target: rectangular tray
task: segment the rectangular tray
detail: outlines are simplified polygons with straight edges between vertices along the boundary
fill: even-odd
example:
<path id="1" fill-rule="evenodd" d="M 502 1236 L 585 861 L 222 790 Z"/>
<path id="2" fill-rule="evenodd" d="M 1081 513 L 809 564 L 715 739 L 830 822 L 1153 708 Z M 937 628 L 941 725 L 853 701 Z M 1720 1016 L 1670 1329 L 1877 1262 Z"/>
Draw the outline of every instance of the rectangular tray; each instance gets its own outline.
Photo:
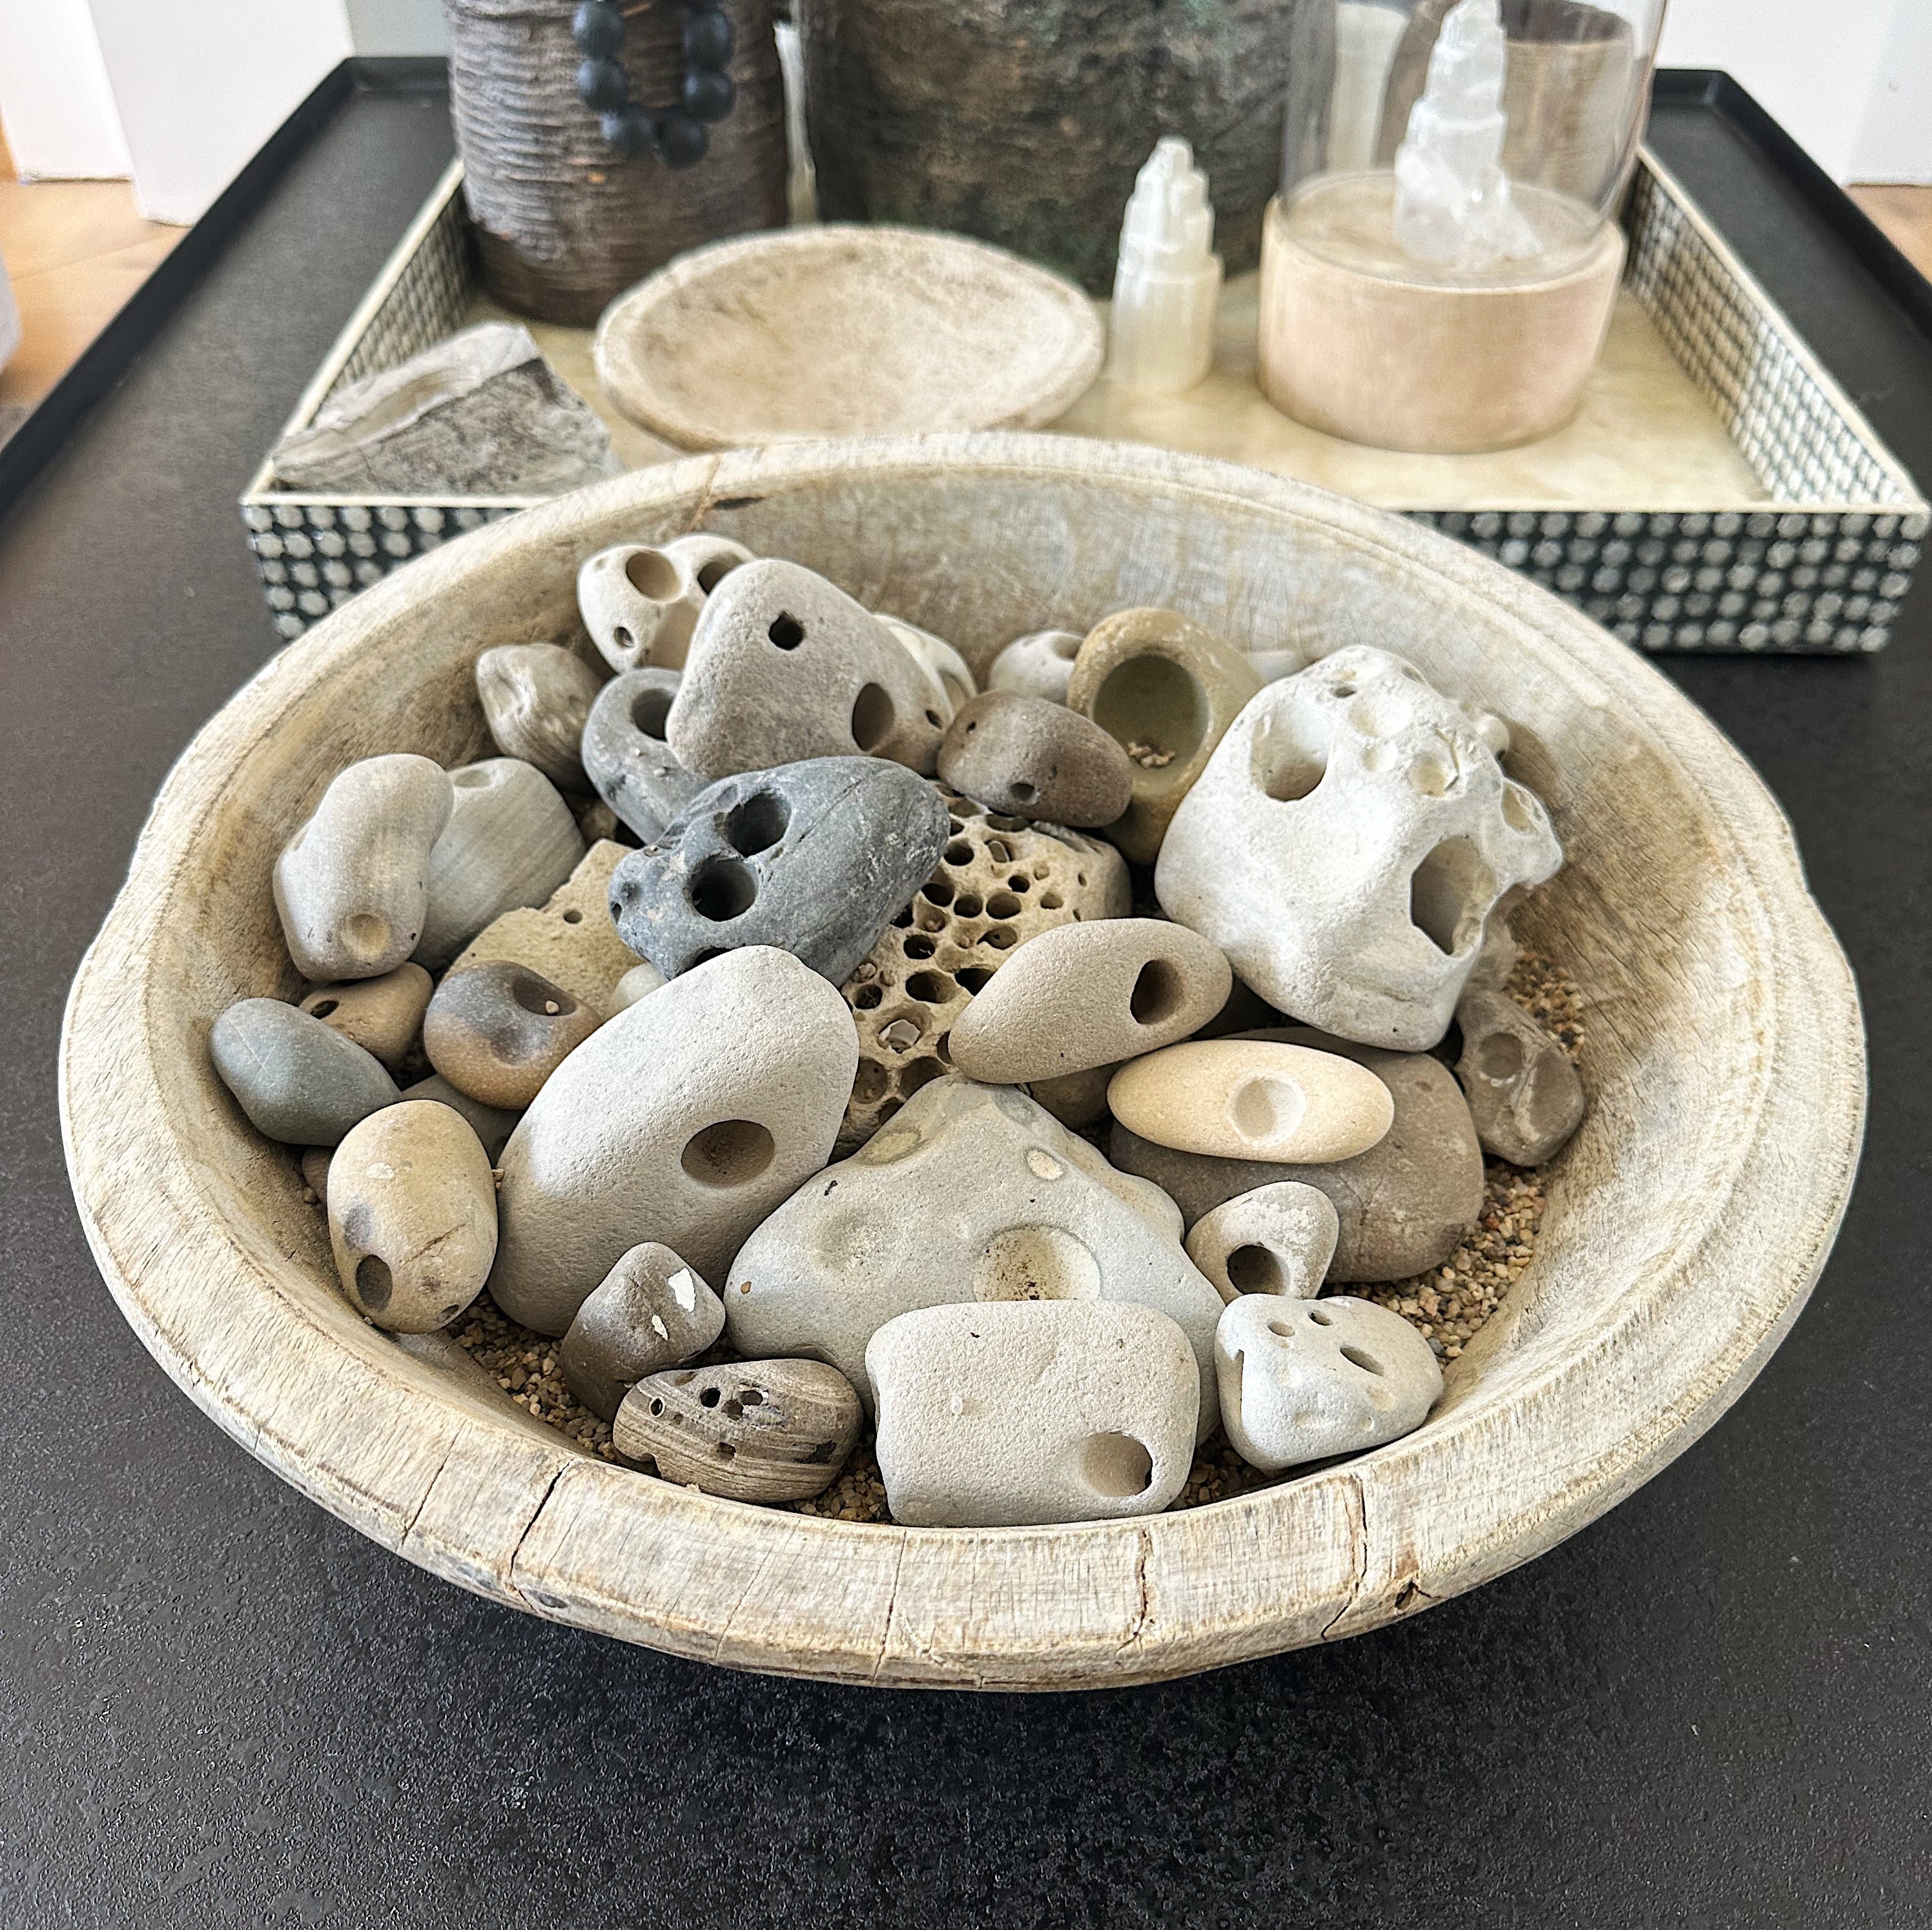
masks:
<path id="1" fill-rule="evenodd" d="M 1852 653 L 1882 647 L 1919 560 L 1929 515 L 1910 476 L 1662 164 L 1646 149 L 1624 212 L 1631 257 L 1609 347 L 1575 425 L 1527 450 L 1477 457 L 1405 457 L 1339 443 L 1291 422 L 1266 405 L 1253 384 L 1253 277 L 1230 283 L 1214 374 L 1186 397 L 1143 400 L 1100 385 L 1054 428 L 1214 454 L 1334 487 L 1450 534 L 1550 589 L 1632 644 L 1646 650 Z M 280 491 L 266 460 L 240 504 L 278 632 L 290 638 L 401 562 L 540 498 L 337 498 Z M 478 287 L 458 162 L 439 184 L 300 400 L 284 433 L 306 425 L 338 386 L 400 361 L 496 310 Z M 614 414 L 590 370 L 588 331 L 532 326 L 552 365 L 610 425 L 618 454 L 632 467 L 676 455 Z"/>

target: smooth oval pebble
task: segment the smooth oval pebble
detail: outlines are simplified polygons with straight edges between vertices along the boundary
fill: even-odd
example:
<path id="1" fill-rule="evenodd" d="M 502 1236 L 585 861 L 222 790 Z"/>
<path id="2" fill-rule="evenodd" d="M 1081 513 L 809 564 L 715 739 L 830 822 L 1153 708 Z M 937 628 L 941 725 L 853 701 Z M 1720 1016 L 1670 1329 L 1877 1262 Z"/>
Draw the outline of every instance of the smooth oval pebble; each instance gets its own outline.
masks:
<path id="1" fill-rule="evenodd" d="M 711 591 L 735 568 L 753 560 L 752 553 L 727 538 L 694 532 L 660 547 L 635 543 L 613 546 L 588 559 L 579 572 L 577 589 L 580 613 L 599 653 L 620 673 L 643 667 L 681 668 L 698 619 Z"/>
<path id="2" fill-rule="evenodd" d="M 309 820 L 286 845 L 273 868 L 273 895 L 291 957 L 304 977 L 320 983 L 380 976 L 406 962 L 418 941 L 428 914 L 430 855 L 453 809 L 454 795 L 446 773 L 430 759 L 411 754 L 394 754 L 366 759 L 344 769 L 329 785 Z"/>
<path id="3" fill-rule="evenodd" d="M 1201 1388 L 1195 1355 L 1183 1330 L 1163 1313 L 1132 1302 L 1060 1300 L 946 1304 L 906 1312 L 873 1334 L 864 1356 L 878 1421 L 875 1448 L 892 1517 L 902 1526 L 973 1527 L 1040 1525 L 1158 1512 L 1179 1494 L 1192 1464 Z"/>
<path id="4" fill-rule="evenodd" d="M 1160 1145 L 1221 1157 L 1299 1163 L 1328 1163 L 1366 1152 L 1384 1136 L 1394 1119 L 1394 1103 L 1388 1088 L 1373 1073 L 1346 1058 L 1297 1046 L 1230 1039 L 1175 1045 L 1124 1066 L 1108 1086 L 1108 1105 L 1118 1120 L 1132 1131 Z"/>
<path id="5" fill-rule="evenodd" d="M 886 758 L 930 776 L 946 722 L 922 666 L 883 623 L 828 581 L 796 564 L 767 558 L 740 566 L 711 595 L 698 620 L 667 730 L 670 747 L 682 765 L 712 779 L 807 759 L 866 754 Z"/>
<path id="6" fill-rule="evenodd" d="M 1056 1079 L 1106 1064 L 1138 1058 L 1187 1037 L 1221 1010 L 1233 983 L 1232 971 L 1216 947 L 1188 929 L 1160 920 L 1125 918 L 1065 925 L 1042 932 L 1016 948 L 952 1025 L 949 1048 L 953 1064 L 969 1077 L 998 1085 Z"/>
<path id="7" fill-rule="evenodd" d="M 596 672 L 572 650 L 548 642 L 496 647 L 482 653 L 475 667 L 476 686 L 491 736 L 503 754 L 528 762 L 564 790 L 580 794 L 590 790 L 578 753 L 584 727 L 602 684 Z"/>
<path id="8" fill-rule="evenodd" d="M 804 1499 L 821 1493 L 837 1475 L 855 1445 L 863 1414 L 856 1394 L 843 1375 L 824 1363 L 806 1360 L 768 1360 L 675 1370 L 642 1379 L 626 1394 L 614 1423 L 613 1445 L 626 1461 L 653 1463 L 663 1480 L 742 1501 L 776 1502 Z"/>
<path id="9" fill-rule="evenodd" d="M 432 971 L 444 969 L 470 941 L 500 916 L 514 908 L 540 905 L 566 880 L 585 855 L 585 846 L 571 809 L 547 775 L 528 762 L 505 756 L 462 767 L 448 773 L 454 800 L 452 815 L 429 855 L 428 912 L 415 958 Z"/>
<path id="10" fill-rule="evenodd" d="M 1005 646 L 994 658 L 988 677 L 988 689 L 1009 691 L 1064 704 L 1072 666 L 1083 640 L 1078 633 L 1050 629 L 1025 635 Z"/>
<path id="11" fill-rule="evenodd" d="M 470 1123 L 494 1165 L 521 1116 L 520 1110 L 493 1107 L 460 1091 L 440 1076 L 434 1074 L 404 1090 L 400 1095 L 403 1101 L 433 1100 L 452 1108 Z"/>
<path id="12" fill-rule="evenodd" d="M 1158 857 L 1169 823 L 1243 707 L 1262 688 L 1261 677 L 1243 655 L 1204 627 L 1168 610 L 1142 608 L 1118 613 L 1097 625 L 1083 641 L 1069 680 L 1066 702 L 1072 709 L 1087 716 L 1121 745 L 1133 767 L 1132 803 L 1108 830 L 1112 842 L 1133 862 L 1151 865 Z"/>
<path id="13" fill-rule="evenodd" d="M 1250 1464 L 1268 1473 L 1328 1457 L 1358 1452 L 1396 1439 L 1419 1427 L 1442 1390 L 1442 1375 L 1428 1342 L 1400 1315 L 1370 1301 L 1345 1296 L 1300 1301 L 1268 1294 L 1241 1296 L 1226 1307 L 1216 1332 L 1216 1352 L 1223 1423 L 1231 1444 Z"/>
<path id="14" fill-rule="evenodd" d="M 1521 1007 L 1501 992 L 1480 990 L 1466 993 L 1456 1010 L 1463 1045 L 1456 1070 L 1469 1104 L 1479 1138 L 1486 1152 L 1520 1166 L 1538 1166 L 1562 1150 L 1582 1122 L 1587 1103 L 1581 1079 L 1563 1047 Z"/>
<path id="15" fill-rule="evenodd" d="M 407 963 L 379 977 L 317 986 L 304 995 L 298 1009 L 331 1027 L 368 1052 L 393 1073 L 418 1042 L 423 1017 L 434 988 L 430 974 L 418 964 Z"/>
<path id="16" fill-rule="evenodd" d="M 398 1332 L 425 1333 L 446 1325 L 473 1301 L 488 1275 L 496 1247 L 497 1223 L 490 1163 L 470 1124 L 452 1109 L 432 1102 L 412 1101 L 387 1107 L 358 1124 L 335 1151 L 328 1175 L 328 1217 L 332 1248 L 343 1292 L 356 1309 L 379 1326 Z"/>
<path id="17" fill-rule="evenodd" d="M 214 1020 L 210 1046 L 217 1070 L 254 1126 L 269 1138 L 297 1146 L 334 1146 L 363 1118 L 394 1103 L 398 1095 L 394 1081 L 376 1058 L 327 1023 L 279 1000 L 256 997 L 232 1004 Z"/>
<path id="18" fill-rule="evenodd" d="M 723 1304 L 706 1283 L 669 1247 L 648 1241 L 628 1250 L 580 1307 L 558 1350 L 558 1365 L 568 1386 L 583 1404 L 606 1421 L 613 1419 L 630 1387 L 650 1374 L 688 1361 L 712 1346 L 724 1329 Z"/>
<path id="19" fill-rule="evenodd" d="M 612 997 L 615 1010 L 623 1010 L 668 983 L 666 976 L 647 959 L 627 971 L 618 980 Z"/>
<path id="20" fill-rule="evenodd" d="M 1220 1205 L 1196 1222 L 1184 1243 L 1190 1257 L 1228 1303 L 1245 1295 L 1272 1295 L 1311 1299 L 1319 1293 L 1334 1256 L 1340 1235 L 1339 1214 L 1325 1193 L 1303 1181 L 1284 1181 L 1258 1188 Z"/>
<path id="21" fill-rule="evenodd" d="M 673 979 L 714 954 L 748 946 L 772 946 L 788 952 L 836 984 L 847 978 L 939 862 L 951 834 L 950 818 L 937 790 L 903 767 L 876 758 L 817 758 L 727 779 L 704 791 L 658 839 L 622 860 L 610 881 L 609 913 L 622 942 Z"/>
<path id="22" fill-rule="evenodd" d="M 459 1089 L 494 1108 L 527 1108 L 557 1066 L 598 1028 L 602 1016 L 547 979 L 524 966 L 496 961 L 450 973 L 439 986 L 425 1016 L 423 1030 L 424 1048 L 436 1072 Z"/>
<path id="23" fill-rule="evenodd" d="M 682 767 L 665 741 L 666 719 L 677 692 L 680 674 L 674 671 L 647 667 L 623 673 L 607 684 L 593 706 L 583 734 L 582 757 L 588 779 L 620 821 L 646 843 L 656 838 L 705 787 L 706 782 Z"/>
<path id="24" fill-rule="evenodd" d="M 1119 743 L 1089 719 L 1060 703 L 1007 691 L 986 692 L 960 707 L 950 725 L 938 752 L 938 773 L 944 782 L 992 810 L 1080 828 L 1110 825 L 1126 810 L 1134 792 L 1134 767 Z"/>

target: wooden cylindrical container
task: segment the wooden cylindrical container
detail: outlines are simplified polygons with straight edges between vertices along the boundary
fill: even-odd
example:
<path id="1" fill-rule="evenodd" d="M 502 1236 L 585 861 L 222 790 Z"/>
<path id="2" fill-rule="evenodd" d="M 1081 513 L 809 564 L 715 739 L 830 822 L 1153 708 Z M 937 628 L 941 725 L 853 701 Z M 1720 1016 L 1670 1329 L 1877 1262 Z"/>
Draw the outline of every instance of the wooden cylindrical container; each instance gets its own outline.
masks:
<path id="1" fill-rule="evenodd" d="M 1162 134 L 1186 137 L 1208 175 L 1217 217 L 1216 245 L 1232 273 L 1258 260 L 1263 211 L 1277 183 L 1296 0 L 1226 0 L 1169 8 L 1143 0 L 796 0 L 807 71 L 808 125 L 824 218 L 948 229 L 990 241 L 1071 275 L 1096 294 L 1111 287 L 1122 216 L 1137 173 Z"/>
<path id="2" fill-rule="evenodd" d="M 1621 230 L 1606 223 L 1585 254 L 1552 274 L 1482 286 L 1449 285 L 1346 266 L 1299 239 L 1278 204 L 1269 209 L 1262 263 L 1258 369 L 1263 393 L 1287 416 L 1325 433 L 1369 446 L 1427 453 L 1471 453 L 1514 446 L 1553 432 L 1574 413 L 1607 330 L 1625 254 Z"/>
<path id="3" fill-rule="evenodd" d="M 580 56 L 571 35 L 572 0 L 444 0 L 450 40 L 452 108 L 485 287 L 508 308 L 548 322 L 589 326 L 613 297 L 680 254 L 712 239 L 785 224 L 787 160 L 782 88 L 769 0 L 720 0 L 736 27 L 736 44 L 728 70 L 737 92 L 731 115 L 711 129 L 709 152 L 695 167 L 674 170 L 652 155 L 626 161 L 604 142 L 598 116 L 578 98 L 574 78 Z M 622 59 L 633 101 L 655 112 L 676 105 L 682 77 L 682 9 L 661 0 L 628 14 Z"/>

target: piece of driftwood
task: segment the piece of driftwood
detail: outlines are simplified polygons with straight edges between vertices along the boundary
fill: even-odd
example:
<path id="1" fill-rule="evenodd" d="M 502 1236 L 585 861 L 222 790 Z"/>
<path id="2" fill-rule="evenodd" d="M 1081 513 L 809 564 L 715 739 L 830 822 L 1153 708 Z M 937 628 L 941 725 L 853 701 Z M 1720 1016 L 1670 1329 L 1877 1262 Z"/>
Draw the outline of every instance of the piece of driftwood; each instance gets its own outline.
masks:
<path id="1" fill-rule="evenodd" d="M 1104 355 L 1104 335 L 1094 306 L 1072 284 L 1003 251 L 955 236 L 903 229 L 829 224 L 727 242 L 685 257 L 614 303 L 598 329 L 593 353 L 601 385 L 619 410 L 657 436 L 686 449 L 711 449 L 820 436 L 860 436 L 1042 426 L 1065 412 L 1094 382 Z"/>
<path id="2" fill-rule="evenodd" d="M 680 253 L 722 236 L 783 225 L 788 218 L 786 140 L 782 88 L 769 0 L 723 0 L 736 33 L 728 72 L 737 92 L 734 111 L 710 131 L 709 153 L 696 166 L 674 170 L 650 155 L 626 161 L 604 142 L 598 116 L 577 95 L 574 78 L 581 56 L 570 35 L 574 0 L 444 0 L 449 37 L 452 105 L 485 287 L 508 308 L 549 322 L 588 327 L 614 296 Z M 655 111 L 677 105 L 682 74 L 682 8 L 666 4 L 627 9 L 622 59 L 632 101 Z"/>
<path id="3" fill-rule="evenodd" d="M 1137 173 L 1162 134 L 1187 137 L 1208 176 L 1217 217 L 1216 245 L 1232 273 L 1258 260 L 1262 212 L 1278 182 L 1294 17 L 1310 10 L 1303 0 L 1222 0 L 1166 8 L 1140 0 L 799 0 L 807 82 L 807 123 L 821 213 L 828 219 L 896 222 L 974 234 L 1070 273 L 1096 295 L 1111 287 L 1121 218 Z"/>
<path id="4" fill-rule="evenodd" d="M 1808 890 L 1786 821 L 1738 752 L 1663 675 L 1552 596 L 1449 540 L 1303 485 L 1159 451 L 1047 437 L 987 436 L 732 452 L 628 475 L 460 539 L 370 590 L 272 661 L 198 736 L 164 786 L 121 895 L 76 978 L 64 1033 L 60 1086 L 70 1169 L 92 1249 L 126 1317 L 172 1376 L 238 1440 L 339 1517 L 424 1566 L 509 1605 L 724 1664 L 857 1682 L 1028 1688 L 1090 1687 L 1174 1676 L 1369 1629 L 1472 1587 L 1546 1550 L 1604 1511 L 1695 1440 L 1751 1380 L 1797 1315 L 1831 1246 L 1855 1173 L 1865 1095 L 1862 1022 L 1847 964 Z M 598 1460 L 420 1346 L 406 1349 L 356 1317 L 335 1287 L 326 1230 L 290 1153 L 255 1134 L 214 1076 L 206 1045 L 213 1018 L 238 997 L 296 990 L 269 892 L 272 856 L 350 760 L 406 748 L 457 764 L 484 743 L 472 666 L 482 650 L 536 636 L 576 638 L 575 572 L 598 549 L 704 527 L 824 569 L 852 593 L 953 640 L 980 673 L 1010 637 L 1046 625 L 1082 631 L 1113 608 L 1166 601 L 1244 647 L 1395 644 L 1444 686 L 1509 719 L 1511 770 L 1546 800 L 1570 862 L 1518 917 L 1582 986 L 1590 1115 L 1556 1165 L 1535 1259 L 1461 1359 L 1421 1429 L 1372 1453 L 1198 1510 L 1074 1527 L 972 1531 L 848 1524 L 707 1497 Z"/>

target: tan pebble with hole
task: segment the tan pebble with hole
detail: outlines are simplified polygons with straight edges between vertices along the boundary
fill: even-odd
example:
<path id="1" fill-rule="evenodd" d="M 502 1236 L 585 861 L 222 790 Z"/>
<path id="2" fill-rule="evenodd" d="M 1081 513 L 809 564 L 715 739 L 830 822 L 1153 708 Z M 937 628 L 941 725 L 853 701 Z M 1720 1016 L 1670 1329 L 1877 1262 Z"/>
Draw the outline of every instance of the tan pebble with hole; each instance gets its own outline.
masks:
<path id="1" fill-rule="evenodd" d="M 597 1030 L 602 1017 L 561 987 L 520 965 L 498 960 L 448 974 L 438 988 L 425 1016 L 423 1029 L 424 1049 L 437 1073 L 464 1094 L 493 1108 L 514 1110 L 527 1107 L 562 1060 Z"/>
<path id="2" fill-rule="evenodd" d="M 1345 1058 L 1304 1047 L 1246 1040 L 1220 1040 L 1176 1045 L 1124 1066 L 1108 1087 L 1108 1106 L 1123 1126 L 1158 1145 L 1214 1157 L 1298 1163 L 1324 1163 L 1352 1157 L 1379 1142 L 1394 1121 L 1394 1103 L 1388 1088 L 1373 1073 Z"/>
<path id="3" fill-rule="evenodd" d="M 1151 1052 L 1186 1038 L 1222 1010 L 1234 983 L 1228 964 L 1211 943 L 1184 927 L 1160 920 L 1124 918 L 1060 926 L 1028 940 L 952 1024 L 951 1055 L 958 1070 L 984 1082 L 1007 1084 L 1054 1079 Z"/>
<path id="4" fill-rule="evenodd" d="M 454 959 L 452 973 L 499 959 L 521 965 L 563 988 L 579 1001 L 607 1018 L 626 1002 L 620 986 L 640 962 L 617 936 L 607 907 L 610 878 L 630 848 L 610 840 L 595 843 L 568 879 L 542 907 L 510 911 L 491 923 Z"/>
<path id="5" fill-rule="evenodd" d="M 1179 1494 L 1192 1463 L 1200 1388 L 1194 1355 L 1180 1327 L 1160 1310 L 1132 1303 L 1065 1300 L 941 1305 L 904 1313 L 874 1334 L 864 1357 L 878 1421 L 875 1449 L 893 1517 L 903 1526 L 972 1527 L 1035 1525 L 1156 1513 Z"/>
<path id="6" fill-rule="evenodd" d="M 1242 1296 L 1226 1307 L 1216 1332 L 1216 1354 L 1223 1424 L 1230 1442 L 1250 1464 L 1268 1473 L 1328 1457 L 1358 1452 L 1396 1439 L 1420 1427 L 1442 1391 L 1442 1374 L 1428 1342 L 1403 1317 L 1372 1302 L 1345 1296 L 1304 1301 L 1264 1294 Z"/>
<path id="7" fill-rule="evenodd" d="M 583 1301 L 628 1248 L 650 1240 L 671 1248 L 706 1280 L 722 1280 L 746 1236 L 828 1160 L 857 1061 L 851 1015 L 833 986 L 790 955 L 770 947 L 747 947 L 724 954 L 681 975 L 606 1023 L 557 1067 L 513 1133 L 500 1158 L 502 1241 L 490 1289 L 506 1314 L 545 1334 L 563 1334 Z"/>
<path id="8" fill-rule="evenodd" d="M 838 1475 L 855 1445 L 863 1414 L 850 1382 L 833 1367 L 808 1359 L 740 1361 L 659 1373 L 639 1381 L 625 1397 L 614 1424 L 613 1442 L 619 1455 L 632 1463 L 652 1463 L 662 1479 L 730 1498 L 768 1504 L 806 1499 L 823 1491 Z"/>
<path id="9" fill-rule="evenodd" d="M 474 1301 L 489 1273 L 497 1244 L 497 1219 L 490 1161 L 470 1124 L 451 1108 L 430 1100 L 386 1106 L 352 1130 L 334 1151 L 326 1178 L 328 1223 L 336 1268 L 344 1293 L 356 1310 L 380 1326 L 398 1332 L 422 1333 L 445 1327 Z"/>
<path id="10" fill-rule="evenodd" d="M 857 1021 L 861 1060 L 838 1145 L 848 1151 L 867 1138 L 922 1085 L 950 1070 L 950 1030 L 974 996 L 1024 944 L 1043 932 L 1073 923 L 1123 918 L 1130 908 L 1130 890 L 1124 863 L 1113 847 L 1084 833 L 987 812 L 944 785 L 937 787 L 951 815 L 952 835 L 934 874 L 892 923 L 841 989 Z"/>
<path id="11" fill-rule="evenodd" d="M 419 965 L 409 962 L 380 977 L 326 985 L 313 989 L 301 1001 L 300 1009 L 351 1039 L 394 1073 L 416 1043 L 424 1016 L 434 988 L 430 974 Z"/>

